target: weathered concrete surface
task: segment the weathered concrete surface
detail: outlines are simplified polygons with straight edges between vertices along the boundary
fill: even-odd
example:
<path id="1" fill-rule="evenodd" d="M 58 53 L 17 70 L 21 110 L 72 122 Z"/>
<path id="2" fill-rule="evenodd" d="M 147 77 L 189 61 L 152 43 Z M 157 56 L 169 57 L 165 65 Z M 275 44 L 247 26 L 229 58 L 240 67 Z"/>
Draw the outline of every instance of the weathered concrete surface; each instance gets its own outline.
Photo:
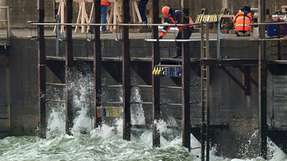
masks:
<path id="1" fill-rule="evenodd" d="M 0 102 L 0 138 L 9 134 L 10 125 L 9 106 L 9 73 L 8 69 L 9 69 L 8 63 L 8 59 L 2 52 L 2 56 L 0 53 L 0 71 L 1 75 L 0 80 Z"/>
<path id="2" fill-rule="evenodd" d="M 11 100 L 12 104 L 11 113 L 12 135 L 18 135 L 33 134 L 37 126 L 38 120 L 37 87 L 35 86 L 37 83 L 37 64 L 36 43 L 32 41 L 26 39 L 25 41 L 17 39 L 14 39 L 11 43 L 11 47 L 9 51 L 9 61 L 11 73 Z"/>
<path id="3" fill-rule="evenodd" d="M 34 21 L 36 20 L 37 12 L 37 0 L 30 0 L 26 1 L 20 0 L 9 0 L 9 1 L 8 5 L 10 6 L 11 16 L 11 23 L 12 27 L 18 28 L 27 27 L 32 27 L 26 23 L 28 22 L 26 21 Z M 46 17 L 46 21 L 48 21 L 52 19 L 54 11 L 53 2 L 53 1 L 48 0 L 50 1 L 45 1 L 46 11 L 45 13 Z"/>

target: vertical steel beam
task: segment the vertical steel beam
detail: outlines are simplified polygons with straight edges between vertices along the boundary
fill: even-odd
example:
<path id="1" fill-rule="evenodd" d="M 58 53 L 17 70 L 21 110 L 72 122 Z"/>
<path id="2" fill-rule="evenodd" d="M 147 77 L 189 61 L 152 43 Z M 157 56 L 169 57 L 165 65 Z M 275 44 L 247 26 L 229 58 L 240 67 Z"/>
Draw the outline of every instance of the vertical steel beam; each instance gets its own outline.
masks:
<path id="1" fill-rule="evenodd" d="M 123 106 L 124 110 L 123 115 L 124 113 L 123 122 L 123 139 L 128 140 L 130 140 L 131 134 L 131 122 L 130 103 L 131 88 L 130 81 L 130 64 L 129 37 L 129 29 L 128 25 L 123 27 L 122 36 L 123 39 L 122 44 L 122 55 L 123 59 L 122 64 L 122 69 L 123 95 L 123 101 L 124 105 Z M 123 23 L 129 23 L 130 15 L 130 8 L 129 6 L 130 0 L 124 0 L 123 3 L 123 14 L 124 16 Z"/>
<path id="2" fill-rule="evenodd" d="M 101 68 L 102 54 L 101 49 L 100 30 L 100 26 L 95 26 L 93 27 L 94 33 L 93 50 L 94 62 L 93 70 L 94 72 L 94 77 L 95 83 L 94 81 L 95 86 L 94 93 L 95 94 L 94 97 L 95 102 L 94 105 L 95 106 L 94 109 L 95 118 L 94 127 L 96 127 L 100 125 L 102 121 L 101 118 L 101 116 L 99 116 L 98 107 L 102 106 L 101 105 L 101 91 L 102 93 L 101 86 Z M 94 0 L 95 9 L 94 14 L 94 23 L 101 23 L 100 17 L 101 19 L 101 13 L 100 0 Z"/>
<path id="3" fill-rule="evenodd" d="M 282 59 L 281 48 L 281 41 L 277 41 L 277 59 L 280 60 Z M 280 37 L 279 35 L 278 37 Z"/>
<path id="4" fill-rule="evenodd" d="M 44 27 L 43 25 L 39 25 L 37 26 L 38 44 L 38 87 L 40 114 L 40 137 L 45 138 L 46 136 L 46 129 L 47 125 L 46 118 L 46 73 L 46 59 L 45 46 L 44 31 Z M 44 0 L 37 0 L 38 20 L 39 23 L 43 23 L 44 21 L 45 16 L 44 5 Z"/>
<path id="5" fill-rule="evenodd" d="M 216 17 L 218 18 L 217 27 L 217 59 L 221 59 L 221 42 L 222 36 L 220 28 L 220 22 L 221 16 L 219 15 Z"/>
<path id="6" fill-rule="evenodd" d="M 189 47 L 189 43 L 182 43 L 182 72 L 183 70 L 182 79 L 182 103 L 183 101 L 182 126 L 183 131 L 182 134 L 182 145 L 190 150 L 190 137 L 191 129 L 190 110 L 190 68 L 191 64 L 190 62 L 190 58 L 189 51 L 190 53 Z M 184 15 L 188 16 L 189 14 L 189 12 L 187 8 L 184 9 Z"/>
<path id="7" fill-rule="evenodd" d="M 258 79 L 259 85 L 258 91 L 259 101 L 259 128 L 260 148 L 260 154 L 265 160 L 267 156 L 267 129 L 268 131 L 267 122 L 267 74 L 266 53 L 266 43 L 265 41 L 261 41 L 259 42 L 258 63 L 258 71 L 259 77 L 258 75 L 259 81 Z M 258 0 L 258 4 L 259 12 L 258 22 L 261 23 L 265 22 L 266 14 L 266 0 Z M 259 38 L 262 39 L 265 37 L 265 26 L 261 25 L 259 27 Z"/>
<path id="8" fill-rule="evenodd" d="M 61 26 L 60 25 L 56 25 L 56 56 L 60 56 L 60 44 L 61 32 L 60 29 L 61 31 Z M 60 16 L 61 15 L 57 15 L 55 16 L 56 20 L 57 23 L 61 23 Z"/>
<path id="9" fill-rule="evenodd" d="M 157 124 L 156 123 L 160 118 L 160 78 L 153 75 L 152 76 L 152 90 L 153 96 L 152 94 L 153 106 L 153 119 L 154 123 L 153 130 L 153 146 L 155 147 L 159 147 L 160 145 L 160 134 L 157 128 Z M 152 69 L 157 65 L 160 63 L 160 52 L 159 41 L 155 42 L 154 42 L 152 46 Z M 153 23 L 156 24 L 160 23 L 159 14 L 159 0 L 153 0 L 152 8 L 153 14 Z M 158 39 L 158 28 L 157 26 L 153 26 L 152 29 L 152 35 L 154 39 Z"/>
<path id="10" fill-rule="evenodd" d="M 66 101 L 66 133 L 69 134 L 70 134 L 70 130 L 72 127 L 73 118 L 72 103 L 72 97 L 71 90 L 69 86 L 70 80 L 70 72 L 72 68 L 73 64 L 73 49 L 72 30 L 72 26 L 70 25 L 66 25 L 66 36 L 65 55 L 65 71 L 66 95 L 65 93 Z M 66 23 L 72 23 L 73 17 L 73 0 L 66 0 Z"/>

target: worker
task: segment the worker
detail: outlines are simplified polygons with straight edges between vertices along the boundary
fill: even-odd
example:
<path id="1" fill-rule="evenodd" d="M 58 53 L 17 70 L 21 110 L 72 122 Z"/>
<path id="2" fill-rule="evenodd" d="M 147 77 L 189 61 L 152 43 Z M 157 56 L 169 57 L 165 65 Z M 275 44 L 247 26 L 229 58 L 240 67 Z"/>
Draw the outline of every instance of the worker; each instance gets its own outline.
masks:
<path id="1" fill-rule="evenodd" d="M 185 26 L 177 26 L 177 27 L 179 31 L 176 37 L 176 39 L 189 39 L 192 33 L 193 25 L 192 27 L 193 22 L 191 17 L 187 15 L 184 15 L 183 11 L 179 10 L 175 10 L 171 8 L 168 6 L 164 6 L 161 11 L 162 13 L 162 23 L 167 24 L 189 24 Z M 160 31 L 159 38 L 162 39 L 167 34 L 170 29 L 170 26 L 164 26 Z M 182 42 L 176 42 L 177 53 L 175 57 L 176 58 L 181 57 L 181 46 Z"/>
<path id="2" fill-rule="evenodd" d="M 102 24 L 106 24 L 107 23 L 107 19 L 108 7 L 111 6 L 111 2 L 108 0 L 101 0 L 100 4 L 101 6 L 101 22 Z M 101 26 L 100 30 L 103 32 L 105 32 L 107 30 L 106 27 L 107 26 Z"/>
<path id="3" fill-rule="evenodd" d="M 140 0 L 139 3 L 139 5 L 138 5 L 141 17 L 144 24 L 147 24 L 146 7 L 148 2 L 148 0 Z"/>
<path id="4" fill-rule="evenodd" d="M 250 35 L 252 28 L 251 24 L 253 20 L 253 16 L 251 12 L 250 7 L 246 6 L 242 8 L 244 9 L 239 10 L 237 14 L 235 15 L 234 20 L 234 27 L 235 31 L 238 36 L 242 33 L 245 34 Z"/>

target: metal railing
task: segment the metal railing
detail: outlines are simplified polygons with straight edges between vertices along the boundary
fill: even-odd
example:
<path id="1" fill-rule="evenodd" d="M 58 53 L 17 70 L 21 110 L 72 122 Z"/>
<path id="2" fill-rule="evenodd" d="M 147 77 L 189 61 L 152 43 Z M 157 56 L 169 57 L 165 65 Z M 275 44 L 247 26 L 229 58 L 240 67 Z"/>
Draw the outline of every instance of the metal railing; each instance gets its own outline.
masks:
<path id="1" fill-rule="evenodd" d="M 10 20 L 10 15 L 9 6 L 0 6 L 0 12 L 2 16 L 0 18 L 0 31 L 3 30 L 4 30 L 4 32 L 0 32 L 0 38 L 1 40 L 5 40 L 8 41 L 11 35 Z"/>

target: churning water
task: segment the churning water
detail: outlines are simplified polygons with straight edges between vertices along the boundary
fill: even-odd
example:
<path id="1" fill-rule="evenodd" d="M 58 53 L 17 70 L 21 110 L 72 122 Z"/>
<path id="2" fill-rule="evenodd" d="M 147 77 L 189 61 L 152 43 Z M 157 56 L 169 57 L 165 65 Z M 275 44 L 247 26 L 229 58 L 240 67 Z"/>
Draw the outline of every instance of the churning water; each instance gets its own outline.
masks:
<path id="1" fill-rule="evenodd" d="M 140 137 L 132 137 L 132 141 L 128 142 L 123 140 L 117 131 L 116 127 L 111 127 L 107 125 L 103 125 L 101 128 L 92 130 L 89 134 L 84 134 L 76 136 L 60 135 L 56 137 L 48 139 L 41 139 L 37 137 L 10 137 L 0 140 L 0 161 L 194 161 L 200 160 L 197 155 L 201 153 L 197 150 L 189 152 L 181 146 L 181 140 L 179 137 L 173 140 L 162 142 L 163 143 L 161 148 L 151 148 L 151 143 L 152 131 L 145 131 Z M 270 145 L 271 149 L 273 149 L 273 156 L 272 161 L 279 161 L 286 160 L 286 156 L 274 145 Z M 215 157 L 211 151 L 211 160 L 218 161 L 244 161 L 239 159 L 225 159 L 221 157 Z M 249 161 L 264 161 L 258 157 L 253 159 Z M 195 144 L 199 142 L 193 140 Z"/>
<path id="2" fill-rule="evenodd" d="M 73 105 L 75 108 L 75 114 L 74 125 L 72 131 L 74 135 L 70 136 L 65 134 L 65 112 L 62 104 L 51 107 L 48 122 L 47 140 L 36 137 L 8 137 L 0 140 L 0 161 L 195 161 L 200 160 L 200 149 L 195 149 L 190 152 L 181 146 L 180 132 L 175 132 L 167 127 L 177 125 L 176 120 L 169 115 L 166 121 L 160 120 L 156 122 L 161 135 L 161 148 L 152 148 L 152 130 L 144 130 L 138 135 L 132 135 L 132 141 L 124 141 L 122 138 L 122 120 L 118 119 L 112 127 L 103 123 L 102 127 L 94 129 L 92 125 L 93 119 L 90 114 L 90 108 L 91 103 L 89 97 L 89 93 L 93 87 L 90 83 L 91 76 L 84 76 L 79 74 L 70 86 L 73 90 Z M 132 106 L 131 110 L 132 114 L 132 124 L 139 125 L 143 125 L 146 123 L 143 106 L 139 103 Z M 272 152 L 271 161 L 280 161 L 287 160 L 285 154 L 275 145 L 269 140 L 269 148 Z M 139 88 L 133 88 L 131 101 L 136 102 L 142 102 Z M 210 152 L 212 161 L 243 161 L 239 159 L 229 159 L 215 156 L 213 150 Z M 200 147 L 198 140 L 191 134 L 191 144 L 193 148 Z M 263 160 L 259 158 L 249 159 L 251 161 L 260 161 Z M 86 134 L 81 134 L 84 130 Z"/>

